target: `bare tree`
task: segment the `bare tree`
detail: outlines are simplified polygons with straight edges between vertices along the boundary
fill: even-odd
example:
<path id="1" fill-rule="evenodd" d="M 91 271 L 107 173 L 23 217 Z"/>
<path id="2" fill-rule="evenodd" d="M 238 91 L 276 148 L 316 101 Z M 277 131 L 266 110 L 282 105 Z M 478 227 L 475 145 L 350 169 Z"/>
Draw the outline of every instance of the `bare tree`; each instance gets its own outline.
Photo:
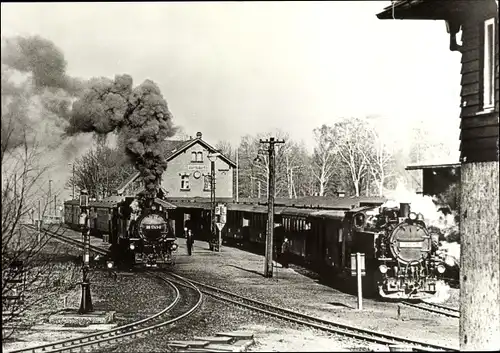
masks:
<path id="1" fill-rule="evenodd" d="M 30 138 L 26 129 L 14 128 L 16 124 L 9 124 L 8 117 L 2 114 L 2 136 L 8 138 L 2 141 L 2 211 L 2 293 L 3 311 L 9 314 L 2 317 L 3 331 L 2 340 L 6 340 L 15 333 L 26 318 L 25 313 L 49 299 L 64 287 L 76 285 L 75 277 L 76 271 L 57 271 L 62 265 L 53 261 L 56 250 L 53 246 L 50 251 L 46 251 L 51 238 L 44 230 L 38 233 L 22 225 L 33 218 L 33 212 L 36 207 L 35 201 L 40 199 L 43 193 L 40 187 L 48 168 L 37 165 L 41 152 L 34 138 Z M 38 214 L 39 221 L 47 213 L 48 199 L 39 204 Z M 13 265 L 22 263 L 22 271 L 17 273 L 9 270 Z M 21 284 L 12 281 L 22 279 Z M 75 270 L 76 266 L 71 267 Z"/>
<path id="2" fill-rule="evenodd" d="M 367 124 L 364 120 L 357 118 L 344 118 L 335 124 L 332 130 L 335 147 L 340 156 L 343 163 L 348 167 L 350 176 L 355 193 L 355 196 L 360 196 L 360 185 L 368 170 L 369 164 L 366 155 L 369 148 L 368 142 L 370 137 L 367 128 Z"/>
<path id="3" fill-rule="evenodd" d="M 388 179 L 395 176 L 394 167 L 394 154 L 387 143 L 374 128 L 369 132 L 371 148 L 367 151 L 362 151 L 368 163 L 368 167 L 371 175 L 378 189 L 378 195 L 383 197 L 384 191 L 384 187 Z"/>
<path id="4" fill-rule="evenodd" d="M 215 146 L 216 149 L 222 154 L 231 159 L 233 159 L 234 155 L 235 154 L 232 146 L 229 141 L 222 140 L 218 142 L 217 142 Z"/>
<path id="5" fill-rule="evenodd" d="M 333 135 L 332 128 L 324 124 L 319 128 L 314 129 L 313 132 L 316 143 L 312 158 L 311 170 L 319 185 L 318 196 L 324 196 L 326 188 L 334 172 L 335 164 L 335 145 L 332 139 Z"/>
<path id="6" fill-rule="evenodd" d="M 125 155 L 121 149 L 112 149 L 105 145 L 104 141 L 100 141 L 95 148 L 92 149 L 74 162 L 75 170 L 75 175 L 70 177 L 67 183 L 67 187 L 76 186 L 80 189 L 87 189 L 90 195 L 104 198 L 108 196 L 127 178 L 135 171 L 134 167 Z"/>

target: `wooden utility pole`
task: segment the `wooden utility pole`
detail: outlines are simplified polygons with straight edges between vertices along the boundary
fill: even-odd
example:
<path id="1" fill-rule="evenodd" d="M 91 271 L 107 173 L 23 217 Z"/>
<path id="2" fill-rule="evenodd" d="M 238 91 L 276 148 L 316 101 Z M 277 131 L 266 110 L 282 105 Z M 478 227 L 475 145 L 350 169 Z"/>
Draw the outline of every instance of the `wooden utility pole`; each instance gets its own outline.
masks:
<path id="1" fill-rule="evenodd" d="M 265 261 L 264 276 L 269 278 L 273 277 L 273 245 L 274 223 L 274 209 L 275 187 L 275 144 L 280 144 L 286 142 L 283 140 L 277 140 L 273 137 L 270 137 L 269 140 L 264 140 L 260 139 L 260 143 L 268 144 L 269 166 L 268 185 L 268 218 L 266 240 Z"/>
<path id="2" fill-rule="evenodd" d="M 235 180 L 236 188 L 236 202 L 240 201 L 239 200 L 239 155 L 238 157 L 239 153 L 238 148 L 236 150 L 236 176 Z"/>

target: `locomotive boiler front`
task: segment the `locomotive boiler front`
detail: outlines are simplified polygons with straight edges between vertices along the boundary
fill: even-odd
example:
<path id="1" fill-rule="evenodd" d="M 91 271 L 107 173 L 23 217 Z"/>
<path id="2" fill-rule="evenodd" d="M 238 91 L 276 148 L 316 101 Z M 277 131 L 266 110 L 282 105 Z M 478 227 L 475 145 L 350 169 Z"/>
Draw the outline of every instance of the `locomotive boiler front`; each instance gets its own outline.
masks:
<path id="1" fill-rule="evenodd" d="M 135 222 L 130 240 L 130 249 L 134 254 L 136 264 L 143 264 L 149 267 L 156 267 L 160 264 L 174 264 L 174 258 L 173 253 L 177 249 L 176 238 L 170 226 L 166 212 L 161 205 L 156 203 L 154 199 L 150 201 L 147 200 L 142 202 L 142 207 L 137 208 L 139 214 Z"/>
<path id="2" fill-rule="evenodd" d="M 432 241 L 430 235 L 423 225 L 413 223 L 403 222 L 396 226 L 396 227 L 392 232 L 389 238 L 390 250 L 393 257 L 403 264 L 415 265 L 421 263 L 426 258 L 427 258 L 432 249 Z"/>
<path id="3" fill-rule="evenodd" d="M 149 213 L 141 216 L 138 220 L 138 225 L 137 229 L 140 237 L 149 243 L 159 242 L 162 238 L 168 236 L 168 225 L 167 221 L 163 215 L 159 213 Z"/>
<path id="4" fill-rule="evenodd" d="M 406 203 L 397 208 L 382 208 L 374 223 L 378 235 L 375 245 L 378 262 L 378 269 L 377 273 L 379 290 L 379 294 L 384 298 L 401 299 L 422 299 L 431 297 L 436 294 L 438 282 L 442 282 L 443 266 L 435 257 L 436 249 L 433 243 L 433 236 L 426 227 L 423 214 L 412 213 Z"/>

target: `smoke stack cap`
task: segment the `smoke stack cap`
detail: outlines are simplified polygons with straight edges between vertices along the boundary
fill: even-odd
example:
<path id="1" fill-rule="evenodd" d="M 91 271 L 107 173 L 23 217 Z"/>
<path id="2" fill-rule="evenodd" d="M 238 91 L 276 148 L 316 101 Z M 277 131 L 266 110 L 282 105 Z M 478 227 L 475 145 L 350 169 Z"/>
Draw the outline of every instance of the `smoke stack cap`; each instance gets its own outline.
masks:
<path id="1" fill-rule="evenodd" d="M 196 135 L 197 138 L 201 139 L 202 137 L 202 133 L 201 132 L 197 132 Z"/>

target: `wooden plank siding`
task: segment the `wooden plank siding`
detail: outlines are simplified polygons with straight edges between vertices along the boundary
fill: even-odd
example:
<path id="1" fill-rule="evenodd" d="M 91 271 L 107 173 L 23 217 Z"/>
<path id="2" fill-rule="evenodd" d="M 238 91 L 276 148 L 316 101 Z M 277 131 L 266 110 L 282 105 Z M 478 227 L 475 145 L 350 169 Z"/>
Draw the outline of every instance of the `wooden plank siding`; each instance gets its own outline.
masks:
<path id="1" fill-rule="evenodd" d="M 461 121 L 460 126 L 461 130 L 460 141 L 461 160 L 465 162 L 498 161 L 499 113 L 499 69 L 498 22 L 497 16 L 495 26 L 495 88 L 495 109 L 491 112 L 483 112 L 482 102 L 483 78 L 483 63 L 484 49 L 483 45 L 484 27 L 484 18 L 469 20 L 464 23 L 462 28 L 461 91 L 461 111 L 460 115 Z"/>

